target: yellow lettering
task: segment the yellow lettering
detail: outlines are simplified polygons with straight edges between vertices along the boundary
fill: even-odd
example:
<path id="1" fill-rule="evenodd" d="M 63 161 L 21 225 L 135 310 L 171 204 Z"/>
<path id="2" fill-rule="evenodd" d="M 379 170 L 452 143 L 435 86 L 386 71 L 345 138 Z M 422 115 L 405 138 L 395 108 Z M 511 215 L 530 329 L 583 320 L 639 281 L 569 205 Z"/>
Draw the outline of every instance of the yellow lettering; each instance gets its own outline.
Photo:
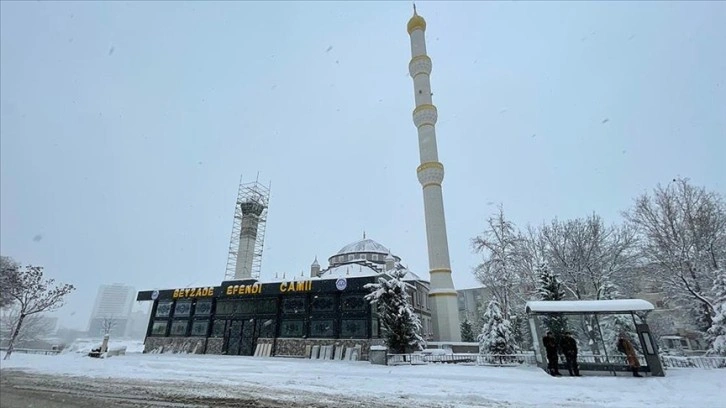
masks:
<path id="1" fill-rule="evenodd" d="M 307 284 L 308 282 L 308 290 L 310 291 L 312 288 L 312 281 L 308 281 Z"/>
<path id="2" fill-rule="evenodd" d="M 281 282 L 280 287 L 280 291 L 282 292 L 286 292 L 286 282 Z"/>
<path id="3" fill-rule="evenodd" d="M 232 294 L 233 286 L 228 286 L 226 293 L 227 295 L 231 295 Z"/>
<path id="4" fill-rule="evenodd" d="M 214 294 L 214 287 L 209 287 L 208 290 L 208 296 L 213 296 Z"/>
<path id="5" fill-rule="evenodd" d="M 177 289 L 175 289 L 173 293 L 173 298 L 177 298 L 178 296 L 178 294 L 179 290 Z"/>
<path id="6" fill-rule="evenodd" d="M 303 291 L 307 290 L 307 286 L 305 281 L 301 282 L 297 282 L 296 292 L 297 291 Z"/>

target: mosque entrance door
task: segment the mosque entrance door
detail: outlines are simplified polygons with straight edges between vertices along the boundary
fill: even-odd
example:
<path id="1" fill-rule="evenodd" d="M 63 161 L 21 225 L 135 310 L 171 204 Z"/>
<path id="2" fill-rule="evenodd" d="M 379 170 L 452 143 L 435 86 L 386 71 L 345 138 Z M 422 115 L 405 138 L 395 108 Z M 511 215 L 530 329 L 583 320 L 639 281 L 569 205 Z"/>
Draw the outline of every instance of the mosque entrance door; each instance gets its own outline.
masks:
<path id="1" fill-rule="evenodd" d="M 231 320 L 228 325 L 226 354 L 229 355 L 253 355 L 256 344 L 255 329 L 255 318 L 239 320 Z"/>

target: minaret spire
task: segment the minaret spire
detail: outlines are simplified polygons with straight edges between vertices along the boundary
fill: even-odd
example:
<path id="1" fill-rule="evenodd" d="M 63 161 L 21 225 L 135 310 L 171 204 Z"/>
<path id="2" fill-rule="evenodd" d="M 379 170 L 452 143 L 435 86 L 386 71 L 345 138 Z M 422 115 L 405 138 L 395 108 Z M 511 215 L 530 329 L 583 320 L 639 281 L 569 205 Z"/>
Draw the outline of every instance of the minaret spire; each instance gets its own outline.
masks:
<path id="1" fill-rule="evenodd" d="M 429 296 L 432 309 L 432 321 L 434 341 L 461 341 L 457 299 L 457 293 L 453 284 L 450 263 L 442 194 L 442 183 L 444 176 L 444 168 L 438 157 L 435 127 L 437 120 L 437 110 L 432 101 L 430 78 L 432 63 L 427 54 L 425 38 L 426 22 L 416 11 L 414 2 L 414 14 L 408 22 L 407 29 L 410 36 L 412 58 L 409 64 L 409 70 L 414 86 L 415 108 L 413 112 L 413 121 L 417 129 L 421 164 L 417 167 L 417 175 L 423 191 L 430 278 L 430 291 Z"/>

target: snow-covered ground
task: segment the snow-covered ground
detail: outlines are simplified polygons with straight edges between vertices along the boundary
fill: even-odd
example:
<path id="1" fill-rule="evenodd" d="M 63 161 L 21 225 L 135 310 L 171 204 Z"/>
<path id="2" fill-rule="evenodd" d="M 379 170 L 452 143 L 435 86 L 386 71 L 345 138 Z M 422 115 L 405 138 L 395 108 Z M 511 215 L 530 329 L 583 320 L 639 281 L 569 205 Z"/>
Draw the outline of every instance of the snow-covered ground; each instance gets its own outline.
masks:
<path id="1" fill-rule="evenodd" d="M 266 398 L 312 402 L 328 397 L 332 400 L 371 402 L 386 400 L 398 407 L 464 407 L 497 406 L 531 407 L 548 406 L 575 407 L 725 407 L 726 369 L 669 369 L 664 377 L 635 378 L 626 376 L 551 377 L 536 367 L 518 367 L 504 368 L 464 365 L 435 364 L 416 366 L 381 366 L 363 362 L 197 355 L 158 355 L 134 353 L 105 359 L 88 358 L 79 353 L 68 353 L 55 356 L 33 355 L 15 353 L 9 360 L 1 361 L 1 369 L 21 369 L 32 372 L 65 376 L 84 376 L 96 378 L 147 381 L 159 380 L 171 392 L 213 397 L 233 397 L 238 391 Z"/>

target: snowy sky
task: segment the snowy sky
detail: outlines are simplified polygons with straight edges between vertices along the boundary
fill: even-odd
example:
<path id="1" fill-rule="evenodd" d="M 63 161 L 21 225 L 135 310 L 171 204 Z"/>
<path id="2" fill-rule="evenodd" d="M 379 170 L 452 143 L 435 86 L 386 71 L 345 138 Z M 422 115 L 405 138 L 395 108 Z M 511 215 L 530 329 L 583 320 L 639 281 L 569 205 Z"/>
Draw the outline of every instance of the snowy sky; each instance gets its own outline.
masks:
<path id="1" fill-rule="evenodd" d="M 121 282 L 143 289 L 219 284 L 223 277 L 239 177 L 273 184 L 261 276 L 307 271 L 316 254 L 323 263 L 343 246 L 366 235 L 391 248 L 414 271 L 426 277 L 427 263 L 422 194 L 415 172 L 419 160 L 416 130 L 412 122 L 413 86 L 406 67 L 411 55 L 405 25 L 411 14 L 410 2 L 125 3 L 119 2 L 1 2 L 0 25 L 0 187 L 0 251 L 25 263 L 44 264 L 49 275 L 78 287 L 63 312 L 66 324 L 84 329 L 99 284 Z M 437 130 L 440 159 L 445 164 L 444 196 L 454 280 L 458 288 L 477 286 L 470 269 L 480 260 L 469 244 L 499 202 L 517 225 L 598 213 L 613 223 L 636 195 L 681 175 L 716 192 L 725 193 L 726 109 L 726 2 L 590 2 L 538 3 L 512 2 L 424 2 L 417 9 L 427 20 L 428 51 L 433 61 L 432 88 L 439 115 Z"/>

